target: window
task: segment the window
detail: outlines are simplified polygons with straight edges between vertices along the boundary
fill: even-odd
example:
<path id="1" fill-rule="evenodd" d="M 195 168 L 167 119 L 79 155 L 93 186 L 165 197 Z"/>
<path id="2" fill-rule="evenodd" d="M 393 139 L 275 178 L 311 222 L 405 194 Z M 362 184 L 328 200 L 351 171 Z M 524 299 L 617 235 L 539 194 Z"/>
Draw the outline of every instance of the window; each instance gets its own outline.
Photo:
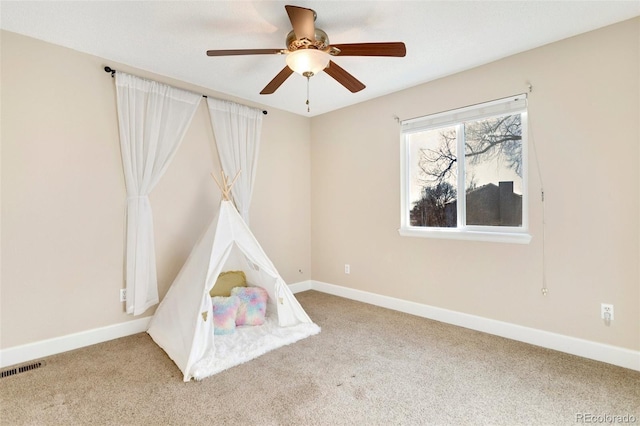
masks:
<path id="1" fill-rule="evenodd" d="M 409 120 L 402 122 L 401 177 L 402 187 L 401 196 L 402 202 L 401 235 L 505 242 L 528 243 L 531 238 L 528 234 L 527 159 L 527 124 L 526 95 L 517 96 Z"/>

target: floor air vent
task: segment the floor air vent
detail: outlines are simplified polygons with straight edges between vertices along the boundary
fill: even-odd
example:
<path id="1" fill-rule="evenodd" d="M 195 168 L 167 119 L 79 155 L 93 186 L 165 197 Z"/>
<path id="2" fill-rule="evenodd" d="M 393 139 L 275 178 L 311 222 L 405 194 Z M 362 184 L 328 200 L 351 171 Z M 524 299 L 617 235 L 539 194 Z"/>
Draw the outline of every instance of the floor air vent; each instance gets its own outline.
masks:
<path id="1" fill-rule="evenodd" d="M 15 367 L 0 371 L 0 378 L 4 378 L 21 373 L 39 368 L 43 366 L 45 362 L 39 361 L 35 362 L 21 366 Z"/>

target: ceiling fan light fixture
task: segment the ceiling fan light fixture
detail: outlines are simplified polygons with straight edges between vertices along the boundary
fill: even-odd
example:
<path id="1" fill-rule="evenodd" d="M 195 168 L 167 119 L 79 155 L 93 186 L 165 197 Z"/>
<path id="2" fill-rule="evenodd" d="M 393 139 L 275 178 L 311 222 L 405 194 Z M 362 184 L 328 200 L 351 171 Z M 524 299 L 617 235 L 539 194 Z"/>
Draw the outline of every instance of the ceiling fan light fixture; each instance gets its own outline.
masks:
<path id="1" fill-rule="evenodd" d="M 311 48 L 312 49 L 300 49 L 292 52 L 287 55 L 286 60 L 287 66 L 295 72 L 307 77 L 313 76 L 327 67 L 331 58 L 329 54 L 323 51 Z"/>

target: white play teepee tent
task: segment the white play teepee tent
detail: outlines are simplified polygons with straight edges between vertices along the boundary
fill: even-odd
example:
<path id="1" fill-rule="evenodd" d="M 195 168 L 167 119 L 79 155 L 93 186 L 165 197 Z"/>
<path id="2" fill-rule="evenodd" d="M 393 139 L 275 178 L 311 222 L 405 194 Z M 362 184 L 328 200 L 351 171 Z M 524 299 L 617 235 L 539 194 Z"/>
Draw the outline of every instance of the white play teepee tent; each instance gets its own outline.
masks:
<path id="1" fill-rule="evenodd" d="M 199 380 L 254 358 L 274 349 L 318 333 L 321 329 L 312 322 L 279 274 L 229 199 L 230 186 L 223 174 L 223 199 L 218 213 L 198 242 L 164 298 L 158 307 L 147 332 L 176 364 L 184 374 L 184 382 L 194 378 Z M 229 270 L 244 270 L 249 285 L 263 287 L 268 293 L 267 319 L 263 325 L 240 327 L 231 335 L 214 335 L 212 305 L 209 293 L 221 272 Z"/>

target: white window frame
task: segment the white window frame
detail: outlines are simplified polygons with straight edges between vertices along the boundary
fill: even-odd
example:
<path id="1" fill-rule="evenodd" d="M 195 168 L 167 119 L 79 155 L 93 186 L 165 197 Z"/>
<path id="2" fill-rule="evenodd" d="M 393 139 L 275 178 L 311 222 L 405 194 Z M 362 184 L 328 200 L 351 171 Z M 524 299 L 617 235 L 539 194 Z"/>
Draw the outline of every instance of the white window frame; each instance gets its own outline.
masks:
<path id="1" fill-rule="evenodd" d="M 402 236 L 450 239 L 527 244 L 533 239 L 528 232 L 529 219 L 528 172 L 528 147 L 527 98 L 526 94 L 519 95 L 403 121 L 401 123 L 401 226 L 398 232 Z M 522 227 L 464 225 L 466 201 L 457 203 L 458 210 L 457 214 L 458 223 L 456 228 L 411 226 L 410 217 L 411 206 L 410 191 L 411 186 L 410 177 L 410 159 L 409 139 L 407 135 L 417 132 L 461 124 L 466 121 L 476 120 L 513 113 L 522 113 Z M 458 194 L 460 189 L 465 187 L 465 165 L 458 164 Z M 458 131 L 457 153 L 464 153 L 464 140 Z"/>

